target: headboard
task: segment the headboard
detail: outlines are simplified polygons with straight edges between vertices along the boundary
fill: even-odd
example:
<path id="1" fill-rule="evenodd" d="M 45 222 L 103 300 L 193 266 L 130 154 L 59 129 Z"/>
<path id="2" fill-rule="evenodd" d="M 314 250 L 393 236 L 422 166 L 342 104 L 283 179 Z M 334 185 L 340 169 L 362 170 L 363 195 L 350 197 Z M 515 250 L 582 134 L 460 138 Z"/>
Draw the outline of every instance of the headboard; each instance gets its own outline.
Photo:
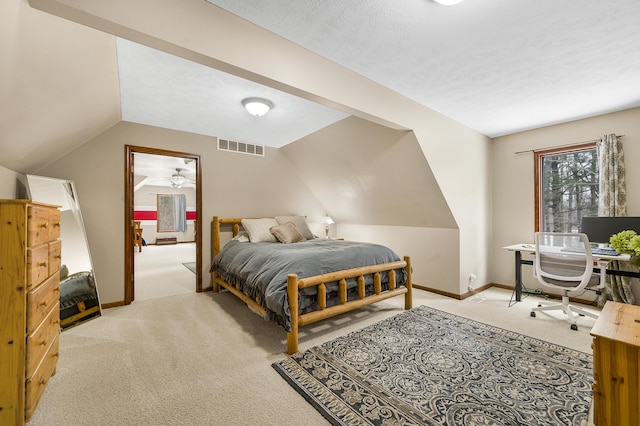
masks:
<path id="1" fill-rule="evenodd" d="M 221 218 L 217 216 L 214 216 L 212 226 L 212 258 L 216 256 L 221 250 L 220 241 L 221 225 L 232 225 L 233 229 L 233 237 L 237 236 L 240 232 L 242 218 Z"/>

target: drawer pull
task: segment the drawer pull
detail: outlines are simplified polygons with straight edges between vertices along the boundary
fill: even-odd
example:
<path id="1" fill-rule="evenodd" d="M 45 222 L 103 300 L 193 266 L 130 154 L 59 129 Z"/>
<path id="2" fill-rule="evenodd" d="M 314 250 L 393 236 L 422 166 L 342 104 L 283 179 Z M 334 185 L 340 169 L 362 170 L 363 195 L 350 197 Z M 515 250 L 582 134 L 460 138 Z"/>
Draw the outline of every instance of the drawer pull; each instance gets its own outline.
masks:
<path id="1" fill-rule="evenodd" d="M 47 223 L 43 223 L 39 226 L 43 229 L 47 229 L 48 228 L 48 224 Z"/>
<path id="2" fill-rule="evenodd" d="M 45 340 L 42 341 L 38 344 L 43 346 L 47 344 L 47 341 Z"/>
<path id="3" fill-rule="evenodd" d="M 41 306 L 46 307 L 48 304 L 47 300 L 45 300 L 41 302 L 36 306 L 40 307 Z"/>
<path id="4" fill-rule="evenodd" d="M 60 222 L 57 222 L 53 223 L 54 228 L 56 227 L 60 227 Z"/>
<path id="5" fill-rule="evenodd" d="M 56 287 L 56 288 L 53 289 L 53 292 L 59 292 L 60 290 L 60 289 Z"/>
<path id="6" fill-rule="evenodd" d="M 37 263 L 37 266 L 40 267 L 47 267 L 47 262 L 45 261 L 46 262 L 41 262 Z"/>

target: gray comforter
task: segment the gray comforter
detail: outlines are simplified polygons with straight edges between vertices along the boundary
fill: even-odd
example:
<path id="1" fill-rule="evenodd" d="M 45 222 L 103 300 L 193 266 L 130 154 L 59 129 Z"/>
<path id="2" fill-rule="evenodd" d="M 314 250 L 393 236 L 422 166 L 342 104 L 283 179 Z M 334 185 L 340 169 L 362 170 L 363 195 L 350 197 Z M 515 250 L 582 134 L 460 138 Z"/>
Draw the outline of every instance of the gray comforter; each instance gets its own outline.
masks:
<path id="1" fill-rule="evenodd" d="M 391 262 L 400 260 L 399 256 L 387 247 L 376 244 L 318 238 L 293 244 L 269 243 L 257 243 L 230 241 L 214 259 L 210 271 L 220 275 L 227 282 L 234 285 L 239 284 L 243 292 L 254 299 L 258 299 L 267 312 L 267 319 L 282 325 L 286 330 L 290 332 L 290 313 L 287 294 L 287 275 L 292 273 L 304 278 L 341 270 Z M 301 290 L 299 298 L 300 313 L 316 309 L 317 304 L 316 287 Z M 405 269 L 399 269 L 396 274 L 397 286 L 405 285 L 407 275 Z M 348 282 L 350 298 L 355 298 L 357 285 L 355 279 Z M 327 296 L 335 296 L 337 292 L 337 283 L 327 284 Z M 373 277 L 367 276 L 365 282 L 368 294 L 373 290 Z M 387 273 L 381 273 L 383 289 L 387 289 Z M 328 299 L 328 307 L 333 303 Z"/>

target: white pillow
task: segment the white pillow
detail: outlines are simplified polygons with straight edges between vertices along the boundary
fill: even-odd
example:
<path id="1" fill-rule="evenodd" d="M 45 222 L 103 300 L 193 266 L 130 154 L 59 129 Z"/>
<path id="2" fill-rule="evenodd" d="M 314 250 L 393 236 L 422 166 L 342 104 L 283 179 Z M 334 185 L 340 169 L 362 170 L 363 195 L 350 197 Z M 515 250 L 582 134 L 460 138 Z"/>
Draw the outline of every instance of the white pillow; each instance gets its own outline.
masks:
<path id="1" fill-rule="evenodd" d="M 250 242 L 249 237 L 247 232 L 240 232 L 238 235 L 232 238 L 233 241 L 246 242 Z"/>
<path id="2" fill-rule="evenodd" d="M 309 240 L 315 238 L 315 236 L 309 227 L 305 217 L 303 216 L 276 216 L 275 218 L 279 224 L 283 224 L 288 222 L 292 222 L 305 239 Z"/>
<path id="3" fill-rule="evenodd" d="M 278 222 L 273 218 L 261 218 L 259 219 L 242 219 L 241 223 L 244 229 L 248 233 L 250 242 L 278 242 L 275 236 L 270 232 L 270 228 L 278 225 Z"/>

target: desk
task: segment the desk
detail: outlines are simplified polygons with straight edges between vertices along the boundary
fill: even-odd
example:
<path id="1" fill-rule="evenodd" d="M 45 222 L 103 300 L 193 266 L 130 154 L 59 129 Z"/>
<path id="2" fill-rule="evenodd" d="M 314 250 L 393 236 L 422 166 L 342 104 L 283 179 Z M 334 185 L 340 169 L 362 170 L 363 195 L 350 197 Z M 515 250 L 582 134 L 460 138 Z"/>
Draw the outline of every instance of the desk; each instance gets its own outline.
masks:
<path id="1" fill-rule="evenodd" d="M 531 244 L 517 244 L 509 246 L 503 247 L 503 249 L 515 252 L 515 298 L 517 303 L 522 300 L 522 273 L 521 268 L 522 264 L 533 265 L 533 261 L 522 259 L 522 252 L 529 253 L 535 253 L 535 245 Z M 606 267 L 609 262 L 614 260 L 623 261 L 630 261 L 630 255 L 626 254 L 621 254 L 617 256 L 599 255 L 593 254 L 593 259 L 601 266 L 592 268 L 595 273 L 600 273 L 600 268 L 602 267 Z M 627 271 L 612 269 L 606 269 L 606 273 L 610 275 L 615 275 L 640 278 L 640 271 Z"/>

